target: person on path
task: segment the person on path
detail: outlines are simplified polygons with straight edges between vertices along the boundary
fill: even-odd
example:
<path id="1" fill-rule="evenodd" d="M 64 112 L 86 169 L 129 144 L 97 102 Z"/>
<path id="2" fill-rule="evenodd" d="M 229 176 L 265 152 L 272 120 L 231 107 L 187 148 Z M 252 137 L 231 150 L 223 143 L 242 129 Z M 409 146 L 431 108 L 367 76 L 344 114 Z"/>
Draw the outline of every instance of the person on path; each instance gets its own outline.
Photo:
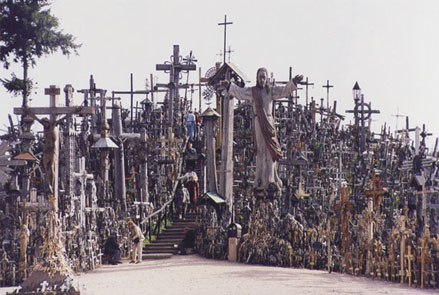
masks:
<path id="1" fill-rule="evenodd" d="M 130 230 L 131 234 L 132 248 L 132 258 L 130 262 L 130 263 L 134 263 L 138 264 L 142 262 L 142 250 L 144 238 L 143 232 L 142 234 L 140 227 L 135 224 L 131 219 L 129 222 L 128 220 L 128 226 Z"/>
<path id="2" fill-rule="evenodd" d="M 196 123 L 196 119 L 194 114 L 193 113 L 191 109 L 188 114 L 186 116 L 186 121 L 187 133 L 190 141 L 193 142 L 194 140 Z"/>
<path id="3" fill-rule="evenodd" d="M 104 253 L 105 257 L 109 264 L 115 265 L 121 263 L 120 260 L 121 253 L 120 251 L 120 247 L 117 241 L 117 237 L 118 233 L 115 229 L 105 242 L 104 247 Z"/>

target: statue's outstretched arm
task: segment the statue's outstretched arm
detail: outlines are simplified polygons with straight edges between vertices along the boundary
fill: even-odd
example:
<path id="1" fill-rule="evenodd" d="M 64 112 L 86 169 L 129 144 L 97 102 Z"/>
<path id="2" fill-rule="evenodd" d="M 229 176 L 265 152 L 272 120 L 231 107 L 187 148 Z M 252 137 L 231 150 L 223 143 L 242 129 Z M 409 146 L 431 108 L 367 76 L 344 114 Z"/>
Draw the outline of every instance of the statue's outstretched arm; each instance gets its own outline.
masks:
<path id="1" fill-rule="evenodd" d="M 276 86 L 272 88 L 272 100 L 288 97 L 293 91 L 297 89 L 297 85 L 302 81 L 303 77 L 302 75 L 296 75 L 293 79 L 288 82 L 285 86 Z"/>
<path id="2" fill-rule="evenodd" d="M 231 95 L 236 98 L 242 100 L 247 100 L 251 101 L 253 100 L 252 89 L 251 87 L 240 87 L 233 83 L 231 83 L 230 86 L 228 93 L 230 95 Z"/>

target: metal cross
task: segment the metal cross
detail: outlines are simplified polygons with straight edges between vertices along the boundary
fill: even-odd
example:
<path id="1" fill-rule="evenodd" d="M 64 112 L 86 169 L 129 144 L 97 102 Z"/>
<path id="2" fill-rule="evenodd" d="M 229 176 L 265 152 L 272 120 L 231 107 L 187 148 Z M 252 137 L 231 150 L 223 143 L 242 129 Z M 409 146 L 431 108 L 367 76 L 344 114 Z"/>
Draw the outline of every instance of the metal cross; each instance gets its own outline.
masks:
<path id="1" fill-rule="evenodd" d="M 353 113 L 354 115 L 356 128 L 360 129 L 359 130 L 359 149 L 362 153 L 365 149 L 366 140 L 365 129 L 365 121 L 370 119 L 372 114 L 376 113 L 380 113 L 380 111 L 378 110 L 373 110 L 371 106 L 371 103 L 365 103 L 364 100 L 364 96 L 362 93 L 360 101 L 356 100 L 355 101 L 355 105 L 354 110 L 347 110 L 346 113 Z"/>
<path id="2" fill-rule="evenodd" d="M 315 84 L 308 81 L 308 77 L 306 77 L 306 80 L 299 83 L 299 84 L 304 85 L 305 85 L 306 93 L 306 102 L 305 106 L 309 105 L 308 104 L 308 92 L 309 86 L 313 86 Z"/>
<path id="3" fill-rule="evenodd" d="M 187 65 L 195 65 L 195 61 L 196 63 L 198 61 L 192 53 L 192 50 L 191 50 L 189 55 L 184 58 L 183 59 L 183 63 Z M 187 74 L 187 78 L 186 83 L 187 85 L 189 82 L 189 76 L 190 70 L 186 70 Z M 187 88 L 185 88 L 185 92 L 184 101 L 188 100 L 187 99 Z M 191 99 L 191 107 L 190 107 L 192 110 L 192 96 Z M 192 88 L 193 90 L 193 85 Z"/>
<path id="4" fill-rule="evenodd" d="M 322 87 L 327 89 L 327 108 L 329 112 L 329 94 L 330 88 L 334 87 L 334 86 L 329 84 L 329 80 L 327 80 L 327 84 L 322 86 Z"/>
<path id="5" fill-rule="evenodd" d="M 89 89 L 83 89 L 76 91 L 83 94 L 84 96 L 84 105 L 87 106 L 88 104 L 88 99 L 90 99 L 90 106 L 92 107 L 96 107 L 96 97 L 99 93 L 100 96 L 105 96 L 106 90 L 96 88 L 96 84 L 93 75 L 90 75 L 89 84 Z"/>
<path id="6" fill-rule="evenodd" d="M 223 63 L 225 63 L 226 55 L 226 31 L 227 25 L 230 25 L 234 23 L 232 22 L 227 22 L 227 15 L 225 15 L 224 22 L 225 23 L 218 23 L 218 25 L 223 25 L 224 27 L 224 42 L 223 59 Z"/>
<path id="7" fill-rule="evenodd" d="M 426 143 L 425 145 L 425 141 L 426 137 L 433 135 L 432 133 L 427 133 L 426 131 L 425 124 L 423 124 L 423 128 L 421 133 L 420 134 L 421 138 L 422 136 L 422 140 L 421 144 L 425 147 Z"/>
<path id="8" fill-rule="evenodd" d="M 228 61 L 230 64 L 230 56 L 233 51 L 234 53 L 234 50 L 231 50 L 231 49 L 230 45 L 228 51 L 225 52 L 228 53 Z"/>
<path id="9" fill-rule="evenodd" d="M 223 56 L 223 52 L 221 50 L 220 52 L 216 54 L 216 55 L 220 57 L 220 62 Z"/>
<path id="10" fill-rule="evenodd" d="M 404 117 L 404 115 L 399 114 L 399 108 L 397 108 L 397 111 L 395 115 L 391 115 L 391 116 L 396 117 L 396 125 L 395 130 L 398 130 L 398 121 L 400 117 Z"/>

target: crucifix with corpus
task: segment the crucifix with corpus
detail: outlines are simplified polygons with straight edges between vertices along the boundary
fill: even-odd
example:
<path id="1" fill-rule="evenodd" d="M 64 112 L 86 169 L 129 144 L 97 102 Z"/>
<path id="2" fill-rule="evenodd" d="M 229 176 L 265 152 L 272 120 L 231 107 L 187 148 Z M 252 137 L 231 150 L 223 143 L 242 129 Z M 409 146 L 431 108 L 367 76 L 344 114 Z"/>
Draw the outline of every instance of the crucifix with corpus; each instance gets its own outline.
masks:
<path id="1" fill-rule="evenodd" d="M 14 114 L 23 115 L 27 115 L 31 117 L 42 125 L 44 129 L 44 138 L 43 163 L 43 169 L 47 185 L 54 211 L 57 209 L 58 171 L 58 158 L 59 146 L 58 125 L 65 119 L 74 114 L 94 114 L 94 107 L 71 106 L 67 107 L 58 107 L 58 96 L 60 93 L 60 88 L 52 85 L 50 87 L 45 89 L 45 94 L 50 96 L 50 108 L 41 107 L 27 108 L 29 107 L 19 108 L 14 108 Z M 50 119 L 46 117 L 41 119 L 36 115 L 50 115 Z M 62 114 L 64 114 L 64 116 L 60 118 L 57 117 Z"/>

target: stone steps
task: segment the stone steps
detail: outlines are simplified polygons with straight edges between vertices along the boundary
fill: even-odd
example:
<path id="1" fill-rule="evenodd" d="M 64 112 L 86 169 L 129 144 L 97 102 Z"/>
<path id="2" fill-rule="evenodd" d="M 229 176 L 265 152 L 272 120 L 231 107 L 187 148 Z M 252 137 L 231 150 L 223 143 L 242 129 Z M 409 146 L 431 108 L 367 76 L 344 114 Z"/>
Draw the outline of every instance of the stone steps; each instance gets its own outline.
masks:
<path id="1" fill-rule="evenodd" d="M 146 260 L 147 259 L 165 259 L 170 258 L 175 254 L 173 253 L 143 253 L 142 255 L 142 259 Z"/>
<path id="2" fill-rule="evenodd" d="M 187 213 L 184 219 L 180 219 L 176 216 L 174 216 L 174 223 L 169 227 L 164 230 L 161 234 L 157 236 L 156 240 L 147 245 L 143 249 L 143 253 L 142 257 L 145 259 L 158 259 L 169 258 L 173 255 L 177 253 L 178 248 L 178 244 L 185 238 L 184 229 L 187 228 L 191 229 L 195 229 L 197 225 L 196 220 L 199 214 L 195 213 Z"/>

